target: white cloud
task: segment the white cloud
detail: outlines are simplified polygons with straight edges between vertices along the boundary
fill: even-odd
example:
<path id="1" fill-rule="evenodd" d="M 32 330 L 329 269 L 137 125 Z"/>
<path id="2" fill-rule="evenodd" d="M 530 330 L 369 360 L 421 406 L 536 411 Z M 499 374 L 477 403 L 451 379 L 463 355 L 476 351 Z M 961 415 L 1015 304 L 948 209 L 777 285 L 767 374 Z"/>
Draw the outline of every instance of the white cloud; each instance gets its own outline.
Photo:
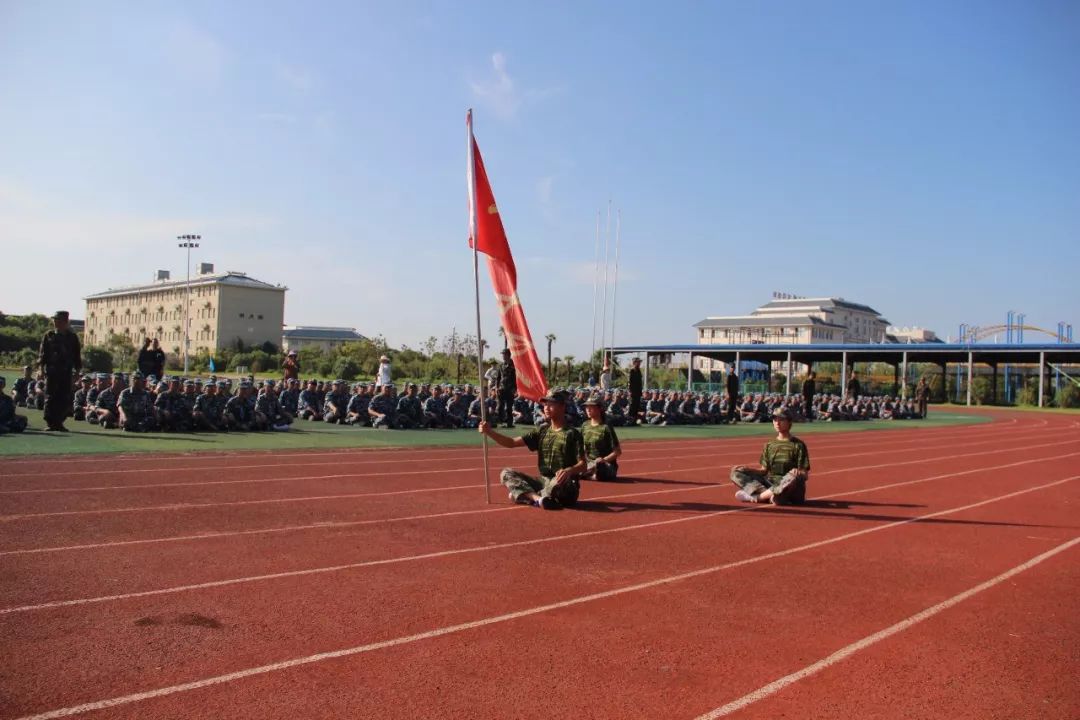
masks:
<path id="1" fill-rule="evenodd" d="M 544 89 L 536 88 L 523 88 L 511 77 L 507 69 L 507 58 L 503 53 L 497 51 L 491 56 L 492 76 L 483 81 L 474 81 L 470 83 L 473 94 L 477 101 L 492 111 L 501 119 L 512 119 L 522 107 L 547 99 L 562 92 L 562 88 L 557 87 Z"/>
<path id="2" fill-rule="evenodd" d="M 226 53 L 220 42 L 209 32 L 185 20 L 178 20 L 171 26 L 162 44 L 162 52 L 165 60 L 177 75 L 190 82 L 209 87 L 219 86 L 222 77 Z"/>
<path id="3" fill-rule="evenodd" d="M 316 83 L 316 79 L 312 73 L 300 67 L 281 62 L 278 62 L 275 67 L 275 73 L 279 81 L 296 92 L 301 93 L 307 93 L 315 87 Z"/>

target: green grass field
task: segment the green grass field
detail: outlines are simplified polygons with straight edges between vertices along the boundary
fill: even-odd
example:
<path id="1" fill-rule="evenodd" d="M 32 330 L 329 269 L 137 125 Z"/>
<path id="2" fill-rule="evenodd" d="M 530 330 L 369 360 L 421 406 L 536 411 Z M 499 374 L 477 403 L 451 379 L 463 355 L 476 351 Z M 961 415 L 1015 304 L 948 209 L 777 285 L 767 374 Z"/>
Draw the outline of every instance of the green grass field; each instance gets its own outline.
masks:
<path id="1" fill-rule="evenodd" d="M 72 431 L 66 434 L 43 432 L 42 412 L 20 408 L 19 413 L 28 416 L 30 427 L 24 434 L 0 436 L 0 456 L 70 454 L 98 454 L 152 452 L 225 452 L 243 450 L 311 449 L 480 445 L 480 438 L 475 430 L 427 430 L 405 431 L 378 430 L 300 421 L 288 432 L 208 434 L 178 434 L 164 433 L 130 434 L 68 419 L 66 426 Z M 796 425 L 796 433 L 802 435 L 907 428 L 925 428 L 986 422 L 987 418 L 976 415 L 933 411 L 927 421 L 874 421 L 854 423 L 821 423 Z M 621 440 L 709 438 L 771 435 L 771 424 L 740 424 L 733 426 L 687 426 L 619 428 Z M 524 432 L 520 426 L 511 433 Z"/>

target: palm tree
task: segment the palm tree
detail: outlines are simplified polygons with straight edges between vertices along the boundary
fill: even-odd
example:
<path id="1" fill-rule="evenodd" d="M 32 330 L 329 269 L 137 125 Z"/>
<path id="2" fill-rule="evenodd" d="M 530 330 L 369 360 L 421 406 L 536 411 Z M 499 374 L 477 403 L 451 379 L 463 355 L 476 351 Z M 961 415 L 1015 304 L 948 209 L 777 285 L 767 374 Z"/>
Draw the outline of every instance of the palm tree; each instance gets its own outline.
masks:
<path id="1" fill-rule="evenodd" d="M 508 348 L 508 343 L 506 335 L 504 329 L 500 326 L 497 331 L 502 338 L 504 343 L 504 349 Z"/>
<path id="2" fill-rule="evenodd" d="M 572 384 L 571 373 L 572 373 L 574 357 L 573 355 L 567 355 L 563 358 L 567 365 L 567 384 L 570 385 Z"/>
<path id="3" fill-rule="evenodd" d="M 547 343 L 547 356 L 548 374 L 551 375 L 553 371 L 552 366 L 552 344 L 558 338 L 553 334 L 550 333 L 545 336 Z"/>

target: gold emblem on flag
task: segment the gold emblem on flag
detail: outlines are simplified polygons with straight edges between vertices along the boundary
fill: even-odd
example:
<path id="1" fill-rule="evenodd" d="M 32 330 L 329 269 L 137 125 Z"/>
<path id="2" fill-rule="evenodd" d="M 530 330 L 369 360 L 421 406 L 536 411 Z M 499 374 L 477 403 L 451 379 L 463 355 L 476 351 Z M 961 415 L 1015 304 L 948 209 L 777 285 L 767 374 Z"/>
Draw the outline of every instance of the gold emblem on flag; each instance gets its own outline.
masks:
<path id="1" fill-rule="evenodd" d="M 498 214 L 498 212 L 496 204 L 492 203 L 487 210 L 488 214 L 495 215 L 493 214 Z"/>

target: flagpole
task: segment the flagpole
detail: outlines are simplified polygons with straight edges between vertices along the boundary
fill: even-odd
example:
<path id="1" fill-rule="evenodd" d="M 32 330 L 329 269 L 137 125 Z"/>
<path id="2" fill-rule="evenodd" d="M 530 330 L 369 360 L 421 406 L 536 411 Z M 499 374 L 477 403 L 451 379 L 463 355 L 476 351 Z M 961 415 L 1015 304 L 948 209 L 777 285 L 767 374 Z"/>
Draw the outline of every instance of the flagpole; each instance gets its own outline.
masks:
<path id="1" fill-rule="evenodd" d="M 602 370 L 606 349 L 607 327 L 607 298 L 609 277 L 610 255 L 611 208 L 611 200 L 609 200 L 607 215 L 607 220 L 605 233 L 604 272 L 603 305 L 601 327 L 601 354 L 600 365 Z M 590 366 L 593 361 L 590 357 Z"/>
<path id="2" fill-rule="evenodd" d="M 610 351 L 612 355 L 614 346 L 617 292 L 620 249 L 621 215 L 621 209 L 617 209 L 616 214 L 615 249 L 615 259 L 613 283 L 612 316 L 610 342 Z"/>
<path id="3" fill-rule="evenodd" d="M 480 389 L 480 403 L 481 421 L 487 423 L 486 401 L 483 368 L 483 343 L 481 331 L 481 319 L 479 299 L 478 262 L 478 243 L 476 235 L 476 206 L 473 150 L 474 146 L 472 118 L 472 109 L 470 108 L 467 115 L 467 159 L 468 164 L 467 173 L 469 212 L 469 232 L 473 253 L 474 292 L 477 330 L 477 345 L 478 385 Z M 488 449 L 488 440 L 486 435 L 482 435 L 483 461 L 485 496 L 487 504 L 491 504 L 491 496 Z"/>
<path id="4" fill-rule="evenodd" d="M 594 261 L 594 280 L 593 303 L 592 330 L 590 358 L 589 363 L 591 368 L 592 357 L 595 353 L 596 345 L 597 316 L 598 302 L 599 265 L 600 251 L 600 223 L 601 213 L 598 209 L 596 220 L 596 235 Z"/>

